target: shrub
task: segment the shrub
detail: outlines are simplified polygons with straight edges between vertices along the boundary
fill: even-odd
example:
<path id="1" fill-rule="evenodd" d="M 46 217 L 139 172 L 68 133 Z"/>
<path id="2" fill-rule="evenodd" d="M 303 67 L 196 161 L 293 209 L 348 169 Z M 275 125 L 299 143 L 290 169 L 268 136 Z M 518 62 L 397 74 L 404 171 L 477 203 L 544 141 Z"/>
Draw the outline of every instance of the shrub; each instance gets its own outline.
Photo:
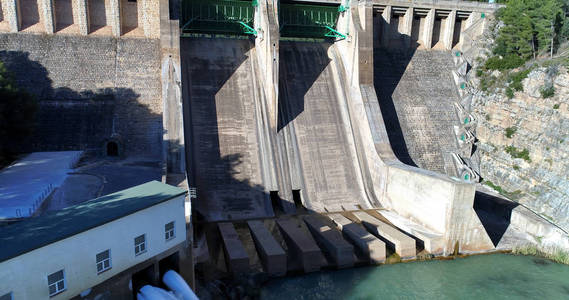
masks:
<path id="1" fill-rule="evenodd" d="M 515 166 L 514 164 L 513 169 L 517 171 L 518 170 L 520 170 L 520 167 L 516 165 Z"/>
<path id="2" fill-rule="evenodd" d="M 531 244 L 532 245 L 516 246 L 512 249 L 512 253 L 520 255 L 530 255 L 552 260 L 552 261 L 563 264 L 569 264 L 569 252 L 565 251 L 565 250 L 554 247 L 542 247 Z M 538 242 L 541 242 L 542 238 L 538 238 Z"/>
<path id="3" fill-rule="evenodd" d="M 554 104 L 553 107 L 553 109 L 557 110 L 558 108 L 559 110 L 560 104 Z"/>
<path id="4" fill-rule="evenodd" d="M 509 87 L 516 91 L 523 91 L 523 87 L 522 83 L 523 79 L 527 78 L 528 75 L 531 71 L 531 69 L 527 69 L 519 72 L 512 73 L 509 77 L 508 79 L 510 83 Z"/>
<path id="5" fill-rule="evenodd" d="M 550 98 L 554 96 L 555 92 L 555 88 L 551 85 L 547 86 L 542 86 L 540 89 L 540 93 L 542 98 Z"/>
<path id="6" fill-rule="evenodd" d="M 508 99 L 512 99 L 514 97 L 514 93 L 512 89 L 509 87 L 507 87 L 505 93 Z"/>
<path id="7" fill-rule="evenodd" d="M 476 71 L 476 77 L 480 78 L 480 77 L 484 76 L 482 75 L 484 74 L 482 69 L 478 68 Z"/>
<path id="8" fill-rule="evenodd" d="M 505 149 L 506 152 L 513 158 L 520 158 L 528 162 L 531 162 L 531 159 L 529 155 L 529 150 L 527 149 L 520 150 L 513 146 L 507 146 Z"/>
<path id="9" fill-rule="evenodd" d="M 501 71 L 513 69 L 522 66 L 526 61 L 520 57 L 516 55 L 508 55 L 502 58 L 497 56 L 490 57 L 485 63 L 484 68 L 488 70 L 499 70 Z"/>
<path id="10" fill-rule="evenodd" d="M 517 132 L 517 128 L 515 127 L 509 127 L 505 129 L 505 134 L 507 138 L 512 138 L 513 135 Z"/>

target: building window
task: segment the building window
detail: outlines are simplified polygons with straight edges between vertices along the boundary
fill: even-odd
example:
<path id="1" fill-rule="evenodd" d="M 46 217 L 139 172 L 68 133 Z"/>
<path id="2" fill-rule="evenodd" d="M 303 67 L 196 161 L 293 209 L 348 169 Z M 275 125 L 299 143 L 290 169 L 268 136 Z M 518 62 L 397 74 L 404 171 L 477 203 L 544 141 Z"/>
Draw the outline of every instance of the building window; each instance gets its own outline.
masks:
<path id="1" fill-rule="evenodd" d="M 143 253 L 146 252 L 146 243 L 145 234 L 139 236 L 134 239 L 135 249 L 135 255 L 138 255 Z"/>
<path id="2" fill-rule="evenodd" d="M 166 224 L 165 225 L 165 240 L 167 241 L 173 239 L 175 236 L 174 221 L 173 221 Z"/>
<path id="3" fill-rule="evenodd" d="M 49 295 L 50 297 L 65 291 L 66 287 L 64 270 L 63 269 L 61 270 L 56 272 L 49 275 L 48 274 L 48 279 Z"/>
<path id="4" fill-rule="evenodd" d="M 0 300 L 13 300 L 11 291 L 10 293 L 8 293 L 4 295 L 0 296 Z"/>
<path id="5" fill-rule="evenodd" d="M 97 254 L 96 256 L 96 260 L 97 272 L 98 274 L 103 272 L 109 269 L 111 269 L 111 264 L 110 249 L 104 251 Z"/>

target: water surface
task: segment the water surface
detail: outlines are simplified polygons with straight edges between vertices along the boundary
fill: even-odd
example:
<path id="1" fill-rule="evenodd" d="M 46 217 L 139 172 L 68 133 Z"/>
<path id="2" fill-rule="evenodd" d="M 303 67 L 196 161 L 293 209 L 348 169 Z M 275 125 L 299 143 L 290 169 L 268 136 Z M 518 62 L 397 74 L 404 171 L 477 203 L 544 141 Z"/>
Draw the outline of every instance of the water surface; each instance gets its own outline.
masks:
<path id="1" fill-rule="evenodd" d="M 569 266 L 554 263 L 548 260 L 533 257 L 502 254 L 494 254 L 461 258 L 450 261 L 429 261 L 367 267 L 315 273 L 301 276 L 278 279 L 270 282 L 262 289 L 261 299 L 275 300 L 284 299 L 288 300 L 297 299 L 485 299 L 569 299 Z"/>

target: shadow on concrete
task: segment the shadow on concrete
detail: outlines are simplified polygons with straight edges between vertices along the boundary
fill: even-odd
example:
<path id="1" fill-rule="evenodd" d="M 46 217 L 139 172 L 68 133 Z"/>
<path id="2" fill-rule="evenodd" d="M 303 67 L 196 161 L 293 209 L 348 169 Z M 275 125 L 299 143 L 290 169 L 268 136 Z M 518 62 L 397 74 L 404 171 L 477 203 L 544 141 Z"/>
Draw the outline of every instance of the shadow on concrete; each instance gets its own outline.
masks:
<path id="1" fill-rule="evenodd" d="M 507 200 L 500 197 L 488 194 L 480 191 L 476 191 L 473 207 L 484 227 L 488 235 L 491 239 L 495 247 L 497 246 L 510 224 L 512 210 L 520 204 Z"/>
<path id="2" fill-rule="evenodd" d="M 279 131 L 286 126 L 304 111 L 305 99 L 306 94 L 331 61 L 327 54 L 328 48 L 333 45 L 329 43 L 299 42 L 283 42 L 280 43 L 279 64 L 279 94 L 278 123 L 277 130 Z"/>
<path id="3" fill-rule="evenodd" d="M 390 36 L 388 39 L 388 45 L 382 45 L 382 28 L 389 25 L 379 16 L 374 16 L 374 19 L 379 20 L 379 27 L 377 21 L 374 25 L 374 72 L 374 84 L 390 143 L 393 151 L 396 156 L 402 163 L 413 166 L 418 167 L 416 162 L 412 158 L 405 140 L 405 136 L 398 116 L 393 97 L 395 91 L 406 70 L 406 69 L 419 45 L 416 41 L 409 36 L 395 32 L 391 27 L 389 30 Z"/>
<path id="4" fill-rule="evenodd" d="M 255 103 L 249 55 L 253 45 L 249 40 L 236 39 L 184 38 L 181 42 L 181 55 L 184 104 L 184 123 L 185 129 L 187 170 L 189 186 L 197 188 L 197 197 L 194 208 L 199 220 L 215 221 L 222 220 L 234 220 L 259 217 L 266 217 L 274 215 L 269 195 L 262 184 L 262 176 L 258 176 L 261 163 L 258 144 L 253 142 L 256 135 Z"/>
<path id="5" fill-rule="evenodd" d="M 146 104 L 140 103 L 138 94 L 132 89 L 116 87 L 93 90 L 86 90 L 76 91 L 66 87 L 55 87 L 50 77 L 49 71 L 40 63 L 30 59 L 29 52 L 13 51 L 0 51 L 0 59 L 12 74 L 19 87 L 35 96 L 38 101 L 39 109 L 36 118 L 35 132 L 30 140 L 21 147 L 20 152 L 78 150 L 88 150 L 97 154 L 105 154 L 106 143 L 110 141 L 116 142 L 121 154 L 137 154 L 151 156 L 156 154 L 155 148 L 161 149 L 161 137 L 159 130 L 155 130 L 155 141 L 149 142 L 149 135 L 154 133 L 148 129 L 161 128 L 162 114 L 152 112 Z"/>

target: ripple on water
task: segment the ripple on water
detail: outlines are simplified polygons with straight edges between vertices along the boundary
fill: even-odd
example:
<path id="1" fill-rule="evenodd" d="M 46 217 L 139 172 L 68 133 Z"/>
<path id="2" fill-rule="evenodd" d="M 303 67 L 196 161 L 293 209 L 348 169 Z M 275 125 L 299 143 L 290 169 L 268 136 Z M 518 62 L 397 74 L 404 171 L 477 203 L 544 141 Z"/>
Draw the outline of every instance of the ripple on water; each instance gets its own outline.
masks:
<path id="1" fill-rule="evenodd" d="M 312 299 L 481 299 L 569 299 L 569 267 L 534 257 L 495 254 L 475 256 L 449 261 L 432 261 L 387 265 L 317 273 L 274 280 L 262 289 L 261 299 L 275 300 Z"/>

